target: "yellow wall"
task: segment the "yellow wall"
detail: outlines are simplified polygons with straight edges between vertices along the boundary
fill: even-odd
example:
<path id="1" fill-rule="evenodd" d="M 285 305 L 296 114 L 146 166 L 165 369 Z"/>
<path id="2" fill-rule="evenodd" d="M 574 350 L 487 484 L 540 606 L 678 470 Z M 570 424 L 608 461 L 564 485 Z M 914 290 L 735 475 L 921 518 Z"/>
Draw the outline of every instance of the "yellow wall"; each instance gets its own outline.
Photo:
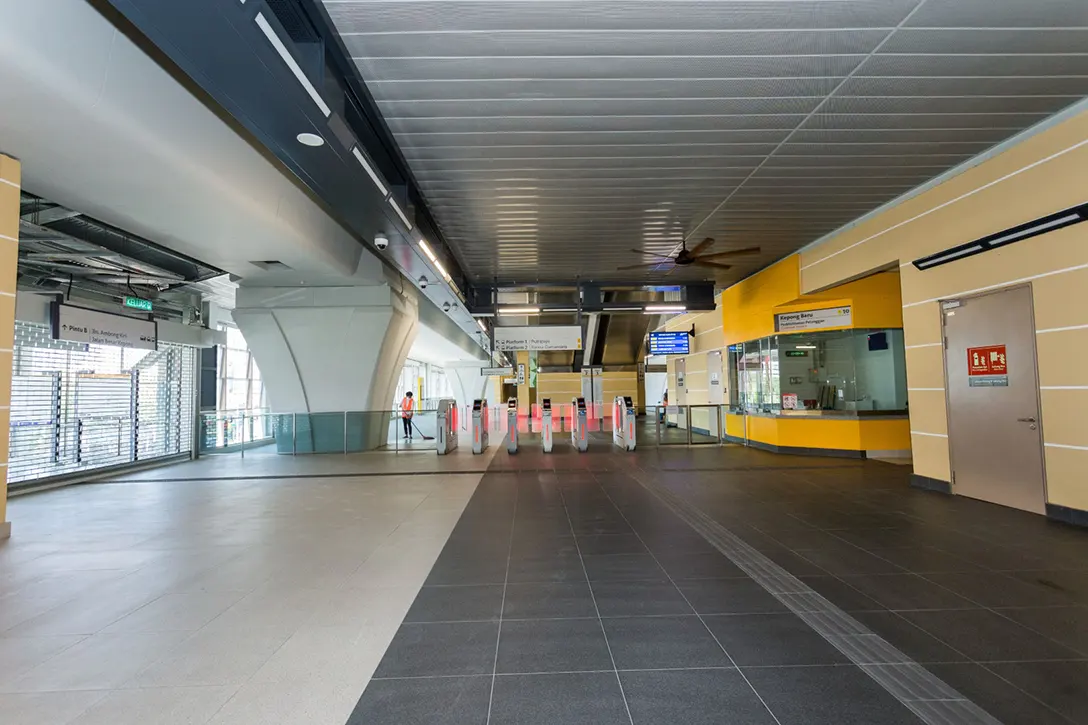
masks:
<path id="1" fill-rule="evenodd" d="M 0 539 L 10 536 L 10 524 L 7 520 L 6 506 L 7 494 L 7 468 L 9 449 L 8 431 L 10 427 L 10 398 L 12 371 L 12 355 L 14 332 L 16 284 L 18 260 L 18 229 L 21 174 L 19 162 L 0 153 L 0 390 L 6 391 L 0 402 L 0 429 L 4 432 L 0 439 L 0 529 Z"/>
<path id="2" fill-rule="evenodd" d="M 1049 502 L 1088 511 L 1088 363 L 1088 224 L 1077 225 L 921 273 L 910 264 L 913 260 L 1087 201 L 1088 191 L 1088 112 L 1082 112 L 913 197 L 824 241 L 800 255 L 800 291 L 821 290 L 872 271 L 892 267 L 900 267 L 914 465 L 915 473 L 944 481 L 951 481 L 939 300 L 1028 283 L 1032 287 L 1036 325 L 1048 496 Z"/>
<path id="3" fill-rule="evenodd" d="M 552 401 L 553 410 L 558 410 L 558 406 L 570 404 L 572 398 L 581 396 L 581 373 L 537 373 L 537 401 L 548 398 Z"/>

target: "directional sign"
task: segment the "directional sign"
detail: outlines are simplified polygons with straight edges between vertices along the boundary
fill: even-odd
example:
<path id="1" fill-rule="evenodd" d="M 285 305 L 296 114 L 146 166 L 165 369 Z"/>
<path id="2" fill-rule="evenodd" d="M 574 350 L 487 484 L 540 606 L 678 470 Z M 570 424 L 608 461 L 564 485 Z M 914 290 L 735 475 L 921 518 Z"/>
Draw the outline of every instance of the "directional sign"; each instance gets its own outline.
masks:
<path id="1" fill-rule="evenodd" d="M 558 326 L 496 327 L 494 331 L 494 340 L 496 349 L 503 352 L 520 351 L 582 350 L 581 326 Z"/>
<path id="2" fill-rule="evenodd" d="M 505 367 L 486 367 L 481 369 L 480 375 L 486 377 L 498 376 L 503 377 L 508 377 L 513 375 L 513 366 L 507 366 Z"/>
<path id="3" fill-rule="evenodd" d="M 157 322 L 144 320 L 53 302 L 52 307 L 52 327 L 53 339 L 85 343 L 117 346 L 153 350 L 157 350 Z"/>

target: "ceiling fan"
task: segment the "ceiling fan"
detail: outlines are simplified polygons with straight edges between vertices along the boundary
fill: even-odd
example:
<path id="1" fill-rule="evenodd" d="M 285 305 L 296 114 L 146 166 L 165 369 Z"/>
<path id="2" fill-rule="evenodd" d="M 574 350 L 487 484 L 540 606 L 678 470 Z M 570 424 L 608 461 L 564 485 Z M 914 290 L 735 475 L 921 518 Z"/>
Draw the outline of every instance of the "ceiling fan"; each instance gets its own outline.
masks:
<path id="1" fill-rule="evenodd" d="M 617 267 L 618 270 L 645 269 L 670 264 L 669 273 L 679 266 L 687 266 L 691 265 L 719 269 L 730 269 L 732 266 L 716 260 L 727 259 L 761 253 L 761 247 L 754 247 L 715 253 L 702 253 L 714 244 L 714 239 L 708 237 L 701 241 L 693 249 L 688 250 L 686 246 L 686 240 L 682 241 L 682 247 L 675 257 L 634 249 L 630 250 L 637 254 L 659 257 L 658 260 L 629 266 Z"/>

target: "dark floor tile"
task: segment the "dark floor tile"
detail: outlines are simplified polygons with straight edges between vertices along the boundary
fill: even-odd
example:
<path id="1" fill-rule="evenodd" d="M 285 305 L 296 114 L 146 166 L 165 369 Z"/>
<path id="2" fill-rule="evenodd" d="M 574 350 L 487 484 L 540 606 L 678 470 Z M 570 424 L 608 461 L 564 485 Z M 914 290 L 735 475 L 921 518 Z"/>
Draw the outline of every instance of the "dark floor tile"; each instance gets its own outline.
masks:
<path id="1" fill-rule="evenodd" d="M 587 575 L 591 582 L 604 581 L 645 580 L 667 580 L 665 573 L 650 554 L 614 554 L 612 555 L 584 555 L 583 559 Z"/>
<path id="2" fill-rule="evenodd" d="M 1029 584 L 1040 587 L 1069 598 L 1080 604 L 1088 605 L 1088 571 L 1052 570 L 1040 570 L 1038 571 L 1024 571 L 1010 572 L 1009 575 Z"/>
<path id="3" fill-rule="evenodd" d="M 1080 654 L 991 611 L 983 609 L 970 610 L 902 612 L 902 616 L 975 661 L 1013 661 L 1078 658 Z"/>
<path id="4" fill-rule="evenodd" d="M 884 607 L 890 610 L 947 609 L 974 608 L 978 605 L 962 597 L 939 584 L 914 574 L 889 574 L 852 577 L 841 577 L 845 583 L 858 589 Z"/>
<path id="5" fill-rule="evenodd" d="M 638 537 L 633 534 L 614 534 L 610 535 L 587 535 L 578 537 L 578 546 L 582 554 L 587 556 L 598 555 L 623 554 L 646 554 L 647 550 Z"/>
<path id="6" fill-rule="evenodd" d="M 1078 606 L 1064 607 L 1014 608 L 1004 608 L 996 610 L 999 614 L 1010 618 L 1051 639 L 1060 642 L 1088 657 L 1088 607 Z"/>
<path id="7" fill-rule="evenodd" d="M 824 575 L 799 577 L 800 581 L 840 609 L 849 612 L 879 610 L 884 609 L 880 604 L 848 584 L 840 578 L 825 574 Z"/>
<path id="8" fill-rule="evenodd" d="M 543 558 L 527 558 L 509 561 L 508 583 L 540 582 L 582 582 L 586 581 L 585 571 L 581 560 L 577 555 L 567 555 L 559 556 L 549 555 Z"/>
<path id="9" fill-rule="evenodd" d="M 672 579 L 676 580 L 687 579 L 703 579 L 737 577 L 747 576 L 735 564 L 722 554 L 716 551 L 711 553 L 687 553 L 679 554 L 673 553 L 657 555 L 658 561 Z"/>
<path id="10" fill-rule="evenodd" d="M 736 669 L 711 669 L 706 670 L 631 672 L 621 672 L 624 691 L 635 725 L 722 725 L 725 721 L 731 725 L 774 725 L 774 719 Z"/>
<path id="11" fill-rule="evenodd" d="M 983 606 L 992 607 L 1024 607 L 1075 604 L 1074 600 L 1066 595 L 1039 585 L 1026 583 L 997 572 L 966 573 L 931 573 L 924 575 L 928 579 L 938 583 Z"/>
<path id="12" fill-rule="evenodd" d="M 798 550 L 796 553 L 820 567 L 828 573 L 838 576 L 858 576 L 872 574 L 904 573 L 904 569 L 890 562 L 870 554 L 847 544 L 820 549 Z"/>
<path id="13" fill-rule="evenodd" d="M 881 611 L 877 612 L 853 612 L 851 616 L 914 661 L 923 664 L 934 662 L 961 662 L 969 659 L 964 655 L 954 650 L 905 619 L 895 612 Z"/>
<path id="14" fill-rule="evenodd" d="M 1058 714 L 1045 704 L 1033 698 L 979 664 L 930 664 L 925 667 L 935 676 L 983 709 L 1004 725 L 1069 725 L 1070 721 Z"/>
<path id="15" fill-rule="evenodd" d="M 728 653 L 739 666 L 821 665 L 845 663 L 847 659 L 836 649 L 793 613 L 775 614 L 713 616 L 704 617 L 705 621 Z"/>
<path id="16" fill-rule="evenodd" d="M 615 673 L 598 673 L 498 676 L 495 681 L 491 712 L 490 725 L 630 725 L 621 690 Z"/>
<path id="17" fill-rule="evenodd" d="M 601 617 L 649 615 L 686 615 L 694 612 L 674 585 L 666 581 L 604 581 L 592 583 L 592 588 Z"/>
<path id="18" fill-rule="evenodd" d="M 607 619 L 603 621 L 617 669 L 657 669 L 715 667 L 728 667 L 733 665 L 698 616 L 682 616 L 678 617 L 628 617 Z"/>
<path id="19" fill-rule="evenodd" d="M 431 622 L 484 621 L 498 619 L 501 613 L 504 587 L 500 585 L 480 586 L 423 586 L 405 617 L 405 622 Z"/>
<path id="20" fill-rule="evenodd" d="M 456 559 L 449 557 L 443 557 L 435 563 L 424 585 L 436 586 L 441 585 L 470 585 L 495 584 L 502 585 L 506 577 L 506 563 L 505 556 L 501 561 L 488 559 Z"/>
<path id="21" fill-rule="evenodd" d="M 761 554 L 791 574 L 798 577 L 807 576 L 828 576 L 829 572 L 815 563 L 779 545 L 775 544 L 768 546 L 764 546 L 759 549 Z"/>
<path id="22" fill-rule="evenodd" d="M 409 725 L 484 725 L 487 721 L 492 678 L 488 675 L 477 677 L 452 677 L 391 680 L 371 680 L 346 725 L 375 725 L 379 723 L 395 723 Z"/>
<path id="23" fill-rule="evenodd" d="M 702 579 L 680 580 L 675 583 L 698 614 L 742 614 L 786 611 L 786 607 L 756 582 L 748 577 L 735 577 L 726 579 Z"/>
<path id="24" fill-rule="evenodd" d="M 717 553 L 716 549 L 703 538 L 690 532 L 680 535 L 672 533 L 662 533 L 648 532 L 636 525 L 635 529 L 649 550 L 657 555 L 680 554 L 704 554 Z"/>
<path id="25" fill-rule="evenodd" d="M 633 530 L 629 524 L 621 518 L 589 518 L 571 521 L 571 528 L 577 536 L 633 534 Z"/>
<path id="26" fill-rule="evenodd" d="M 578 549 L 574 535 L 564 537 L 529 537 L 513 540 L 509 554 L 511 562 L 518 562 L 528 560 L 552 558 L 553 559 L 578 559 Z"/>
<path id="27" fill-rule="evenodd" d="M 543 583 L 511 583 L 507 585 L 503 613 L 504 619 L 544 619 L 549 618 L 596 617 L 597 613 L 588 583 L 584 582 L 545 582 Z"/>
<path id="28" fill-rule="evenodd" d="M 986 667 L 1028 694 L 1076 722 L 1088 722 L 1088 661 L 1074 662 L 1046 662 L 990 663 Z"/>
<path id="29" fill-rule="evenodd" d="M 608 670 L 612 669 L 612 663 L 600 622 L 596 619 L 572 619 L 568 620 L 534 620 L 503 622 L 499 642 L 497 671 L 503 673 L 528 673 Z"/>
<path id="30" fill-rule="evenodd" d="M 404 624 L 398 629 L 375 673 L 376 678 L 490 674 L 493 670 L 495 645 L 499 626 L 497 622 L 470 623 Z"/>
<path id="31" fill-rule="evenodd" d="M 799 667 L 746 669 L 744 674 L 782 725 L 916 725 L 923 722 L 860 669 L 851 667 Z"/>
<path id="32" fill-rule="evenodd" d="M 978 566 L 966 560 L 936 548 L 925 546 L 893 547 L 875 546 L 877 547 L 865 547 L 870 553 L 888 561 L 909 571 L 917 573 L 938 572 L 976 572 L 980 570 Z"/>

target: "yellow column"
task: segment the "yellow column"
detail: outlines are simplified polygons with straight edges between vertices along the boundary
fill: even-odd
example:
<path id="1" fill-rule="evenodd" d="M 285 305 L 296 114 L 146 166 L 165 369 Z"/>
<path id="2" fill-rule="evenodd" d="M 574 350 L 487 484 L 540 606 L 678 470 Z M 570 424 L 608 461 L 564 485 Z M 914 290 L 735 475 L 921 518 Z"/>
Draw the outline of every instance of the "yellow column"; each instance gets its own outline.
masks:
<path id="1" fill-rule="evenodd" d="M 528 414 L 530 409 L 530 395 L 529 376 L 530 354 L 527 350 L 516 353 L 515 375 L 517 375 L 519 370 L 524 366 L 524 382 L 517 386 L 517 395 L 519 411 L 523 414 Z"/>
<path id="2" fill-rule="evenodd" d="M 9 448 L 10 414 L 12 370 L 18 252 L 18 233 L 20 190 L 20 162 L 0 153 L 0 540 L 10 537 L 11 525 L 7 518 L 7 468 Z"/>

